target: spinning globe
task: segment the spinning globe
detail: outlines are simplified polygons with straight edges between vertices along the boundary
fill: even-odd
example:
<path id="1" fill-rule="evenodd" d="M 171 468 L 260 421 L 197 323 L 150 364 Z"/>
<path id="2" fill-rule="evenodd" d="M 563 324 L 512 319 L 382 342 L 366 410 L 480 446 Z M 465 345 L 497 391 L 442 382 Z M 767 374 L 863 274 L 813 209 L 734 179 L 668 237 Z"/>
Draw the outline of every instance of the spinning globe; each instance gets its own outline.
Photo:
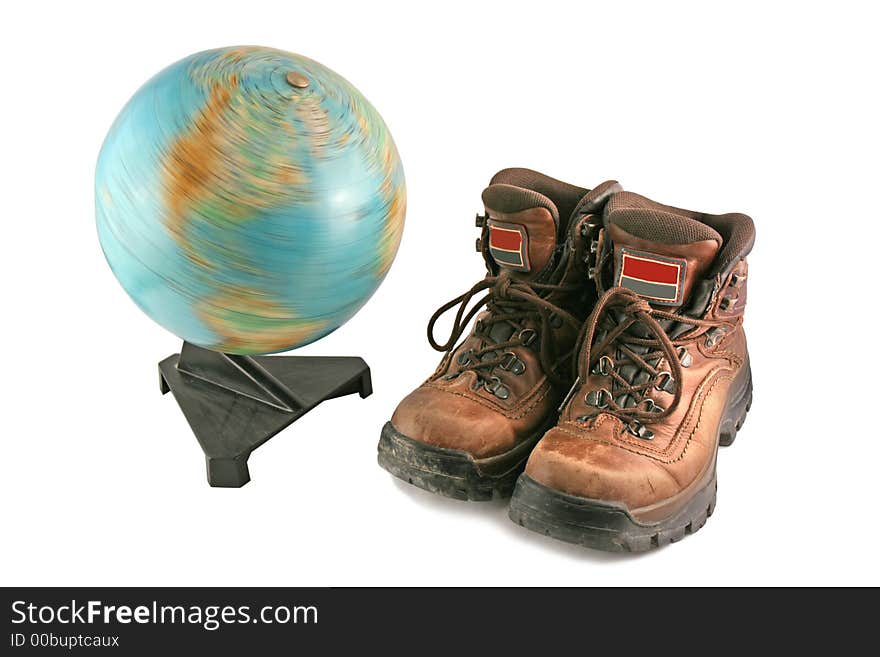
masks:
<path id="1" fill-rule="evenodd" d="M 118 115 L 106 138 L 98 158 L 95 188 L 98 235 L 108 263 L 125 290 L 148 316 L 186 341 L 208 349 L 235 354 L 261 354 L 288 350 L 324 337 L 350 318 L 370 298 L 388 271 L 401 240 L 406 204 L 404 172 L 390 132 L 376 110 L 349 82 L 323 65 L 299 55 L 261 47 L 232 47 L 198 53 L 169 66 L 140 88 Z"/>

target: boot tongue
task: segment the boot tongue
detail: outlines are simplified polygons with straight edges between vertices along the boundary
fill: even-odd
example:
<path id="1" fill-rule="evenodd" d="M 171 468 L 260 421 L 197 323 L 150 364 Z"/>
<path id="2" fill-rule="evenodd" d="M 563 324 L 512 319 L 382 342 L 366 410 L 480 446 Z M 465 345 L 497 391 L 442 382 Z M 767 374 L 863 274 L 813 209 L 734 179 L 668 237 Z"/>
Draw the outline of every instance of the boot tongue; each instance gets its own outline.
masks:
<path id="1" fill-rule="evenodd" d="M 488 251 L 490 256 L 501 269 L 510 271 L 513 277 L 525 280 L 535 280 L 542 276 L 551 265 L 557 242 L 559 216 L 557 207 L 549 198 L 533 190 L 508 184 L 490 184 L 483 192 L 482 197 L 486 212 L 489 235 Z"/>
<path id="2" fill-rule="evenodd" d="M 699 214 L 659 204 L 633 193 L 623 192 L 612 197 L 605 209 L 605 225 L 614 250 L 613 285 L 625 287 L 635 292 L 653 305 L 679 307 L 687 303 L 696 282 L 700 281 L 711 266 L 723 242 L 721 235 L 710 226 L 698 220 Z"/>

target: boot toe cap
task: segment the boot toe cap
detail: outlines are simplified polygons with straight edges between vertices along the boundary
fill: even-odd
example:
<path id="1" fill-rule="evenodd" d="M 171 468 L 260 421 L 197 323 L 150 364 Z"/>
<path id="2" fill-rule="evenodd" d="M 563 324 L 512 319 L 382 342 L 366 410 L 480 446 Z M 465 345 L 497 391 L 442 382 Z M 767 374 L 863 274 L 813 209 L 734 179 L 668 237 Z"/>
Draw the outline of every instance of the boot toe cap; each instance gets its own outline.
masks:
<path id="1" fill-rule="evenodd" d="M 507 451 L 516 445 L 517 433 L 512 423 L 505 415 L 461 394 L 426 385 L 412 392 L 399 404 L 390 421 L 397 431 L 413 440 L 438 447 L 463 451 L 476 458 L 485 458 Z"/>
<path id="2" fill-rule="evenodd" d="M 593 500 L 625 505 L 629 510 L 643 507 L 676 494 L 680 488 L 678 483 L 662 464 L 650 458 L 601 440 L 593 439 L 562 427 L 556 427 L 547 433 L 532 452 L 525 471 L 530 478 L 547 487 L 568 494 Z"/>

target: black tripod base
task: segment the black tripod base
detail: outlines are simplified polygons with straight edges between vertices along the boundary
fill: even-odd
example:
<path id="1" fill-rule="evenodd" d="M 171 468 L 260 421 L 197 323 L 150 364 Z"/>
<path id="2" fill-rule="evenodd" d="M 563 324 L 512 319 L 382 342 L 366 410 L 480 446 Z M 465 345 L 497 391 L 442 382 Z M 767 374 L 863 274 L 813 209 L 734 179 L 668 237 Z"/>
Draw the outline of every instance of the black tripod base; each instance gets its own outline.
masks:
<path id="1" fill-rule="evenodd" d="M 159 363 L 161 393 L 172 392 L 205 453 L 209 485 L 217 487 L 241 487 L 250 480 L 247 462 L 251 452 L 287 426 L 323 401 L 358 392 L 363 399 L 372 393 L 370 370 L 366 363 L 359 357 L 243 356 L 219 353 L 184 342 L 181 353 L 172 355 Z"/>

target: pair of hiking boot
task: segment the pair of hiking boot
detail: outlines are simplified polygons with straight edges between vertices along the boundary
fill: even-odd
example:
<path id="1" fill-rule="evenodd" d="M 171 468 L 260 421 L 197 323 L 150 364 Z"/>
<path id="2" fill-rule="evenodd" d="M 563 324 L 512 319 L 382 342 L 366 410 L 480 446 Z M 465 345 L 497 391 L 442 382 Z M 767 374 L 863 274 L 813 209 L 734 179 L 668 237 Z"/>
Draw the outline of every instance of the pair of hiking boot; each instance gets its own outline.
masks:
<path id="1" fill-rule="evenodd" d="M 717 446 L 732 444 L 752 401 L 752 383 L 743 325 L 748 255 L 754 240 L 754 223 L 744 214 L 713 215 L 670 207 L 626 191 L 613 180 L 588 190 L 524 169 L 506 169 L 495 175 L 482 195 L 486 213 L 476 217 L 482 235 L 476 244 L 487 265 L 487 276 L 465 293 L 440 307 L 428 323 L 429 342 L 445 354 L 434 374 L 400 403 L 379 438 L 379 463 L 392 474 L 423 489 L 458 499 L 481 500 L 511 496 L 510 517 L 521 526 L 562 540 L 604 550 L 643 551 L 675 541 L 700 528 L 715 508 Z M 455 308 L 455 316 L 448 340 L 438 342 L 433 329 L 438 317 Z"/>

